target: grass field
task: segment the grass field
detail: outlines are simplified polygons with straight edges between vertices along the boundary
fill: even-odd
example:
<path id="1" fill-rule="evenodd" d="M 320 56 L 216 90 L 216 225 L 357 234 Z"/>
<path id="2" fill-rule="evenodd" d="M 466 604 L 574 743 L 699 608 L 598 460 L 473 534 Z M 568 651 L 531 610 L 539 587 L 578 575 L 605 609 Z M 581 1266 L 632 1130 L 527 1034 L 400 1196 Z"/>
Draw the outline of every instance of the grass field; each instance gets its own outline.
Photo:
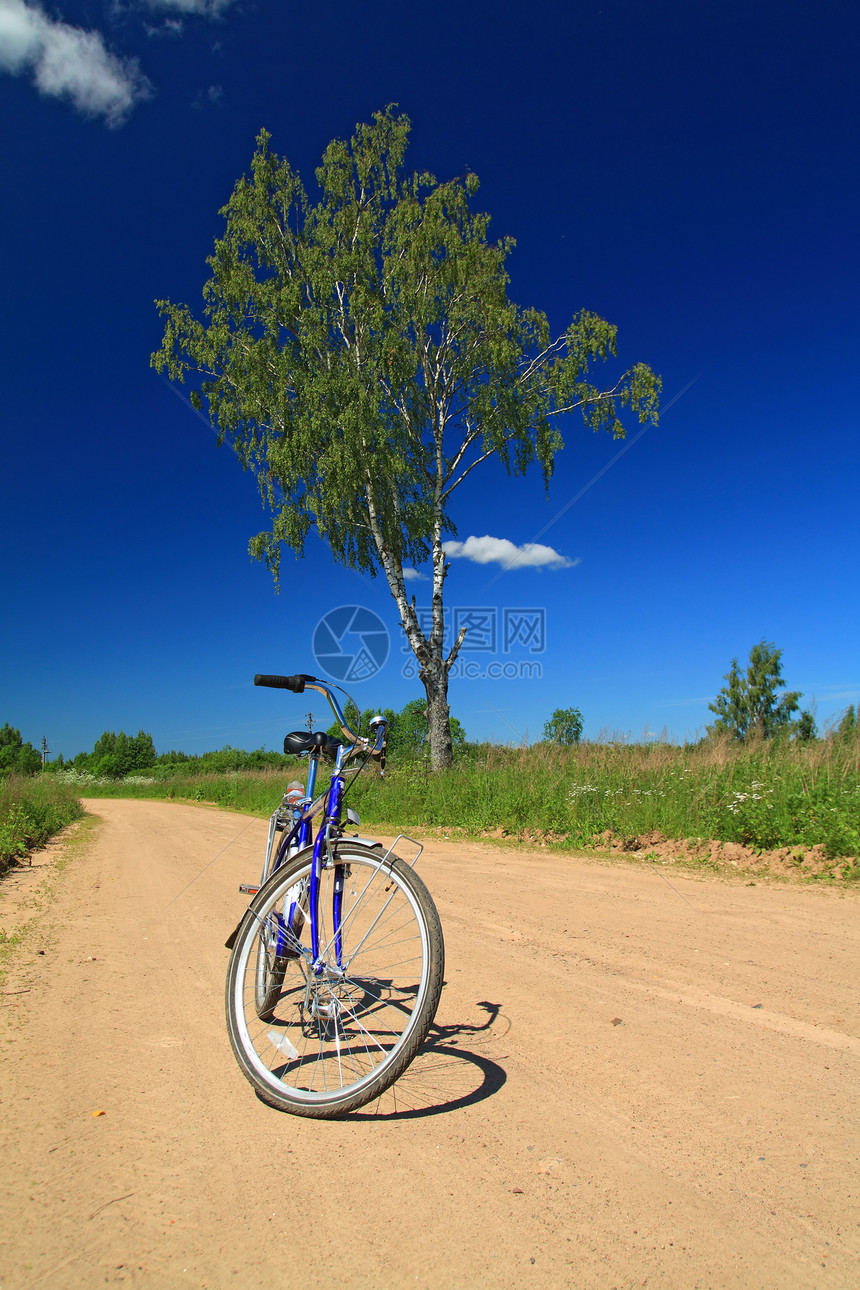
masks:
<path id="1" fill-rule="evenodd" d="M 710 838 L 757 848 L 820 845 L 828 857 L 860 856 L 860 741 L 831 739 L 804 743 L 775 740 L 737 744 L 715 741 L 692 746 L 591 743 L 568 748 L 545 743 L 522 749 L 485 745 L 465 747 L 451 771 L 432 774 L 422 758 L 399 758 L 390 764 L 384 780 L 368 768 L 350 790 L 348 799 L 367 824 L 395 823 L 404 829 L 455 828 L 478 834 L 501 830 L 512 836 L 544 837 L 569 846 L 591 845 L 601 833 L 624 839 L 655 830 L 673 839 Z M 237 809 L 268 815 L 278 801 L 283 784 L 295 774 L 281 769 L 160 779 L 138 776 L 119 782 L 79 780 L 79 791 L 89 796 L 130 796 L 209 801 Z"/>

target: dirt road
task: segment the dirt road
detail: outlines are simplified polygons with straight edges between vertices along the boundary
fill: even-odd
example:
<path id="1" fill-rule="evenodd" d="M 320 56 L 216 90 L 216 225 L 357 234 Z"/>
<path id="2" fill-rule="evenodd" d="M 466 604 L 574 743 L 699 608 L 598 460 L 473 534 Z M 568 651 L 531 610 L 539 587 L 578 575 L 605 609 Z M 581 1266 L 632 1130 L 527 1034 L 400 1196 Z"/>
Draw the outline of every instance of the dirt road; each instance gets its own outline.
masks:
<path id="1" fill-rule="evenodd" d="M 860 1284 L 857 1117 L 860 1046 L 860 903 L 853 893 L 772 886 L 734 886 L 626 866 L 444 842 L 429 844 L 418 866 L 439 905 L 447 942 L 447 981 L 431 1043 L 392 1092 L 348 1121 L 319 1123 L 281 1114 L 258 1102 L 230 1054 L 223 1016 L 224 940 L 244 908 L 236 884 L 257 879 L 265 823 L 216 810 L 153 802 L 91 802 L 103 822 L 55 882 L 54 897 L 20 944 L 2 988 L 0 1290 L 62 1290 L 116 1283 L 160 1287 L 455 1287 L 853 1287 Z"/>

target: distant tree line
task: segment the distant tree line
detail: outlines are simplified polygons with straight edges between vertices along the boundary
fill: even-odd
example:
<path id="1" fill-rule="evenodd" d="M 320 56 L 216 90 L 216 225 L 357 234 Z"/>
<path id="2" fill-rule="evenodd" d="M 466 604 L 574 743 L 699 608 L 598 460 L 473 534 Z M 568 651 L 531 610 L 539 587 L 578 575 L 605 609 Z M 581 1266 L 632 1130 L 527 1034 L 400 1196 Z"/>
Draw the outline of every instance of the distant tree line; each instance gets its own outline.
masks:
<path id="1" fill-rule="evenodd" d="M 286 760 L 282 754 L 261 749 L 249 752 L 227 745 L 222 749 L 198 755 L 175 750 L 157 754 L 151 733 L 142 730 L 134 737 L 122 732 L 104 732 L 90 753 L 82 752 L 67 762 L 60 756 L 47 770 L 72 769 L 79 772 L 87 772 L 101 778 L 119 779 L 132 774 L 141 774 L 166 777 L 178 772 L 186 774 L 224 773 L 229 771 L 250 770 L 283 765 Z"/>
<path id="2" fill-rule="evenodd" d="M 147 771 L 156 764 L 157 758 L 152 735 L 140 729 L 137 735 L 131 736 L 122 731 L 118 734 L 112 731 L 105 731 L 96 742 L 91 752 L 80 752 L 74 758 L 66 760 L 61 753 L 53 762 L 47 763 L 44 770 L 54 772 L 66 769 L 73 769 L 79 772 L 88 772 L 102 778 L 120 778 L 133 773 Z"/>
<path id="3" fill-rule="evenodd" d="M 429 750 L 429 727 L 426 700 L 420 698 L 408 702 L 399 712 L 389 708 L 367 708 L 360 711 L 350 699 L 345 706 L 344 713 L 349 729 L 360 730 L 363 735 L 369 734 L 369 719 L 378 714 L 388 720 L 387 739 L 387 749 L 389 753 L 405 752 L 419 755 Z M 466 743 L 466 734 L 460 721 L 454 717 L 449 717 L 452 744 L 455 748 Z M 335 722 L 327 730 L 331 736 L 343 738 L 343 733 Z"/>
<path id="4" fill-rule="evenodd" d="M 785 737 L 805 743 L 819 737 L 813 714 L 808 709 L 798 712 L 801 693 L 783 690 L 781 651 L 764 639 L 751 649 L 747 666 L 742 669 L 735 658 L 725 679 L 727 683 L 709 706 L 718 719 L 707 730 L 707 738 L 727 735 L 736 740 Z M 68 769 L 113 779 L 141 773 L 164 779 L 176 774 L 214 774 L 284 767 L 293 757 L 261 748 L 250 752 L 227 745 L 221 749 L 197 755 L 175 750 L 157 754 L 151 733 L 141 730 L 134 736 L 105 730 L 90 752 L 81 752 L 68 761 L 61 755 L 43 766 L 48 773 Z M 388 753 L 422 757 L 430 751 L 426 700 L 414 698 L 399 711 L 387 708 L 381 710 L 388 721 Z M 24 742 L 20 731 L 7 723 L 0 730 L 0 779 L 10 774 L 35 775 L 42 767 L 42 755 L 28 742 Z M 581 743 L 585 721 L 579 708 L 557 708 L 543 726 L 543 740 L 568 747 Z M 846 708 L 836 727 L 827 731 L 828 737 L 847 742 L 860 738 L 860 704 Z M 381 709 L 370 707 L 360 711 L 350 699 L 344 709 L 349 728 L 369 734 L 369 719 Z M 459 719 L 452 717 L 450 722 L 453 747 L 466 747 L 466 733 Z M 329 735 L 342 737 L 341 729 L 335 723 L 328 728 Z"/>
<path id="5" fill-rule="evenodd" d="M 764 638 L 751 648 L 746 668 L 742 667 L 736 658 L 731 661 L 729 672 L 723 677 L 727 683 L 708 706 L 717 718 L 706 730 L 706 739 L 725 736 L 737 741 L 783 737 L 802 742 L 811 742 L 819 736 L 813 712 L 809 709 L 800 710 L 801 692 L 783 689 L 782 650 Z M 544 725 L 543 740 L 567 746 L 581 742 L 584 724 L 579 708 L 558 708 Z M 835 729 L 828 731 L 829 736 L 843 741 L 852 740 L 860 736 L 860 707 L 848 706 Z"/>
<path id="6" fill-rule="evenodd" d="M 35 774 L 41 767 L 42 761 L 41 754 L 33 748 L 32 744 L 23 742 L 20 731 L 6 723 L 0 730 L 0 776 L 12 773 L 27 775 Z"/>
<path id="7" fill-rule="evenodd" d="M 69 769 L 92 774 L 100 778 L 120 779 L 132 774 L 143 774 L 165 779 L 175 774 L 217 774 L 282 767 L 293 762 L 293 757 L 264 749 L 248 751 L 225 745 L 222 749 L 199 754 L 173 750 L 158 754 L 151 734 L 141 729 L 136 736 L 106 730 L 97 741 L 91 752 L 82 752 L 67 760 L 61 755 L 44 767 L 47 772 Z M 388 747 L 390 752 L 402 751 L 419 754 L 427 750 L 428 729 L 425 700 L 410 701 L 398 712 L 385 708 L 382 713 L 389 720 Z M 0 774 L 9 770 L 24 774 L 34 773 L 41 768 L 41 756 L 29 744 L 22 744 L 20 733 L 7 725 L 0 733 Z M 345 714 L 351 729 L 358 729 L 363 720 L 365 735 L 369 730 L 369 718 L 381 710 L 374 708 L 365 709 L 363 714 L 349 701 Z M 466 739 L 461 722 L 452 717 L 451 728 L 454 745 L 462 745 Z M 343 736 L 338 726 L 330 726 L 329 734 Z"/>

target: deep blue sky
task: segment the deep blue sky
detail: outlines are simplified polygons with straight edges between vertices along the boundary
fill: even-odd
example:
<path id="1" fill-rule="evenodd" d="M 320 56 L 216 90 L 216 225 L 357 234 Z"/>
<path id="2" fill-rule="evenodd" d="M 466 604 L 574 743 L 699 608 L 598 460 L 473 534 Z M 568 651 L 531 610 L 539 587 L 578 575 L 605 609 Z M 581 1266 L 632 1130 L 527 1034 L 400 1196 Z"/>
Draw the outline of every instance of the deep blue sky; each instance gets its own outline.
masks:
<path id="1" fill-rule="evenodd" d="M 281 595 L 247 553 L 247 539 L 265 525 L 252 478 L 148 365 L 161 336 L 155 297 L 198 304 L 219 215 L 263 125 L 309 183 L 326 143 L 392 100 L 414 121 L 409 163 L 445 178 L 474 169 L 494 235 L 517 238 L 510 264 L 512 296 L 546 311 L 558 331 L 583 306 L 618 324 L 621 362 L 647 361 L 664 376 L 664 402 L 696 383 L 540 538 L 572 563 L 540 571 L 454 561 L 446 590 L 451 606 L 546 609 L 541 680 L 454 680 L 451 704 L 471 737 L 536 738 L 554 707 L 579 705 L 590 737 L 602 730 L 687 734 L 703 727 L 730 661 L 764 636 L 782 648 L 786 683 L 816 701 L 819 724 L 860 697 L 858 586 L 858 77 L 860 10 L 855 3 L 795 0 L 550 0 L 539 7 L 515 0 L 295 4 L 287 0 L 61 1 L 43 13 L 23 0 L 0 0 L 0 218 L 3 244 L 2 377 L 4 568 L 0 717 L 65 756 L 90 747 L 104 729 L 151 730 L 158 749 L 275 745 L 309 707 L 303 700 L 251 687 L 254 671 L 313 671 L 312 630 L 326 610 L 349 603 L 373 608 L 392 630 L 392 652 L 382 672 L 353 689 L 361 705 L 400 705 L 421 691 L 403 676 L 397 615 L 386 586 L 337 567 L 318 543 L 300 564 L 287 554 Z M 456 501 L 458 535 L 530 541 L 619 450 L 570 420 L 548 499 L 538 478 L 510 482 L 498 467 L 481 468 Z M 475 660 L 519 661 L 519 650 Z"/>

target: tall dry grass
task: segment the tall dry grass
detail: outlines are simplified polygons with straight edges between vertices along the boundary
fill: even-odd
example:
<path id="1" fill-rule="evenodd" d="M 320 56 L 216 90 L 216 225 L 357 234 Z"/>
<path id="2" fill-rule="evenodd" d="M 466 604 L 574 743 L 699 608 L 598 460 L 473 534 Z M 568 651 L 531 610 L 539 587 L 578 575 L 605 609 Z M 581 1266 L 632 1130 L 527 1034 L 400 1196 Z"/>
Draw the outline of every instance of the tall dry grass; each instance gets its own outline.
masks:
<path id="1" fill-rule="evenodd" d="M 595 742 L 568 748 L 546 743 L 520 749 L 493 745 L 466 745 L 450 772 L 432 773 L 424 759 L 392 758 L 385 780 L 367 771 L 350 790 L 349 800 L 367 824 L 382 823 L 408 828 L 457 827 L 478 833 L 501 829 L 513 835 L 550 835 L 581 847 L 605 832 L 625 838 L 654 831 L 676 839 L 714 838 L 759 847 L 823 845 L 829 856 L 860 855 L 860 741 L 832 739 L 802 743 L 777 740 L 750 741 L 741 745 L 724 738 L 681 747 L 664 743 Z M 278 802 L 284 782 L 293 772 L 273 771 L 174 778 L 167 783 L 129 783 L 86 788 L 91 794 L 167 797 L 214 801 L 224 806 L 268 814 Z"/>

